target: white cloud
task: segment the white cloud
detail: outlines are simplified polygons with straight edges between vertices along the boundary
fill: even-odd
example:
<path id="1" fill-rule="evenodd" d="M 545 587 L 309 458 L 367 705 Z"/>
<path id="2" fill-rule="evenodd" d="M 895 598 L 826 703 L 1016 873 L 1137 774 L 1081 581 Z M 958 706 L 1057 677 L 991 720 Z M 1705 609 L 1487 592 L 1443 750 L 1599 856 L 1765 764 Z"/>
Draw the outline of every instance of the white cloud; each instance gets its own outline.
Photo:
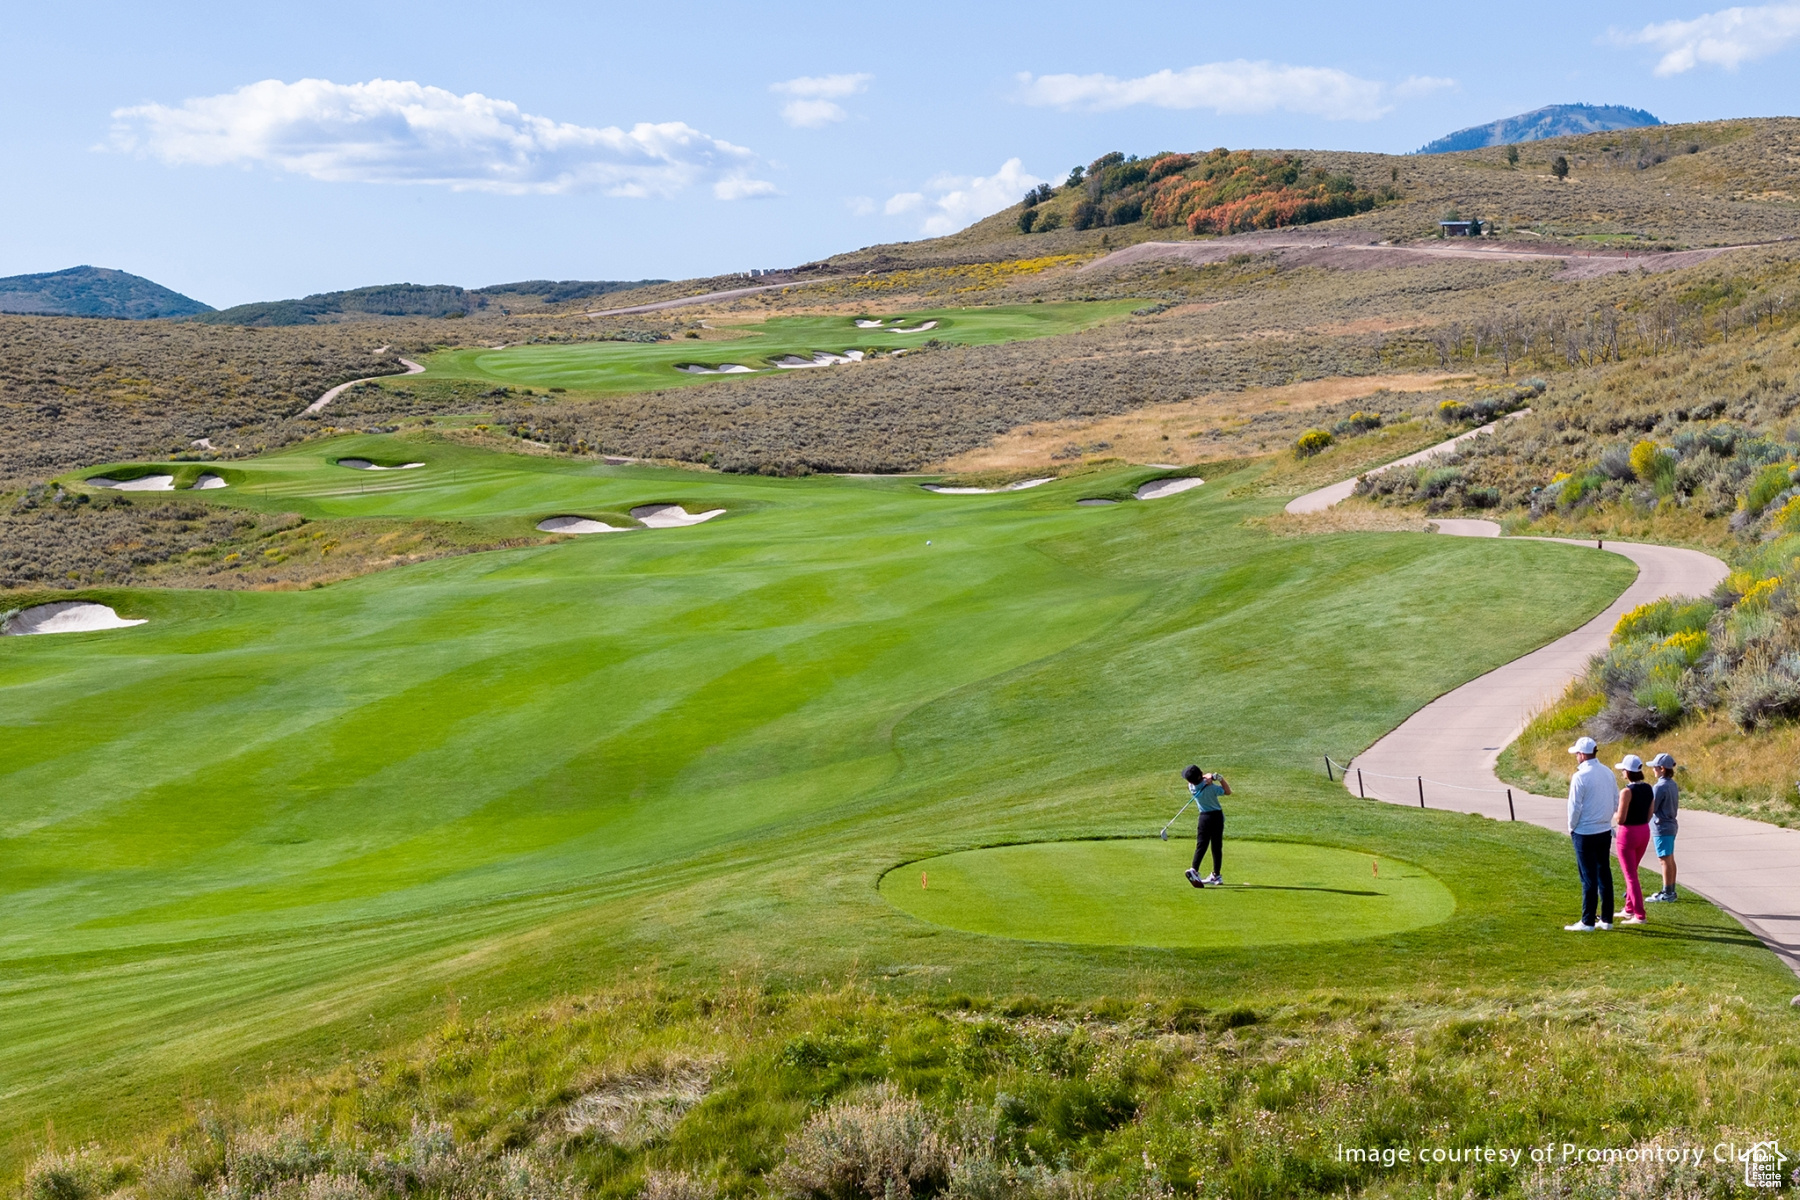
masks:
<path id="1" fill-rule="evenodd" d="M 834 101 L 864 92 L 874 76 L 860 73 L 798 78 L 770 85 L 770 91 L 794 97 L 780 109 L 782 117 L 790 125 L 800 128 L 817 128 L 847 119 L 848 112 Z"/>
<path id="2" fill-rule="evenodd" d="M 1021 101 L 1031 105 L 1095 111 L 1109 111 L 1140 105 L 1177 109 L 1209 108 L 1220 114 L 1243 115 L 1282 110 L 1338 120 L 1373 120 L 1391 111 L 1396 100 L 1454 85 L 1454 81 L 1417 76 L 1398 86 L 1361 78 L 1333 68 L 1307 67 L 1241 59 L 1191 67 L 1178 71 L 1167 69 L 1137 78 L 1122 79 L 1102 74 L 1019 75 Z"/>
<path id="3" fill-rule="evenodd" d="M 871 197 L 863 196 L 855 196 L 847 199 L 846 204 L 852 214 L 860 217 L 873 215 L 877 210 L 877 205 Z"/>
<path id="4" fill-rule="evenodd" d="M 1635 32 L 1614 32 L 1611 39 L 1619 45 L 1645 44 L 1664 52 L 1653 73 L 1659 76 L 1682 74 L 1702 64 L 1734 70 L 1742 63 L 1774 54 L 1800 36 L 1800 4 L 1789 3 L 1749 7 L 1735 7 L 1706 14 L 1691 20 L 1674 20 L 1648 25 Z"/>
<path id="5" fill-rule="evenodd" d="M 903 192 L 890 197 L 882 207 L 887 216 L 898 216 L 929 209 L 920 230 L 929 237 L 948 234 L 1017 202 L 1024 192 L 1046 181 L 1023 171 L 1020 158 L 1008 159 L 993 175 L 982 177 L 938 176 L 927 186 L 941 194 L 930 200 L 923 192 Z"/>
<path id="6" fill-rule="evenodd" d="M 323 181 L 429 185 L 506 194 L 559 193 L 592 188 L 617 196 L 668 195 L 709 180 L 721 200 L 770 193 L 774 185 L 748 177 L 757 160 L 751 151 L 705 134 L 681 122 L 639 123 L 629 130 L 580 126 L 522 112 L 516 104 L 475 93 L 463 95 L 409 81 L 382 80 L 345 85 L 305 78 L 292 84 L 269 79 L 226 94 L 188 99 L 178 106 L 147 104 L 114 111 L 113 147 L 152 156 L 172 165 L 261 165 Z"/>

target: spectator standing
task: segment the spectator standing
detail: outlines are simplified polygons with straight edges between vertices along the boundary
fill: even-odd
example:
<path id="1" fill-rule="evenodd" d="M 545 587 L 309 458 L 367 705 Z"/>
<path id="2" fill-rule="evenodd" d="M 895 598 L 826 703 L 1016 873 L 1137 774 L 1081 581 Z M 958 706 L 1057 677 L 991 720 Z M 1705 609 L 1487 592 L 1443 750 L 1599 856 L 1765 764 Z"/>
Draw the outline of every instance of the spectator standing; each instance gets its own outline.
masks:
<path id="1" fill-rule="evenodd" d="M 1674 850 L 1678 822 L 1679 790 L 1674 778 L 1677 763 L 1667 752 L 1656 754 L 1650 764 L 1658 778 L 1653 786 L 1652 824 L 1651 830 L 1655 853 L 1659 860 L 1663 881 L 1663 889 L 1646 900 L 1668 902 L 1677 900 L 1676 885 L 1677 872 Z"/>
<path id="2" fill-rule="evenodd" d="M 1582 932 L 1611 929 L 1614 912 L 1614 893 L 1611 867 L 1612 819 L 1617 806 L 1613 775 L 1596 761 L 1597 745 L 1591 737 L 1583 736 L 1569 750 L 1578 761 L 1570 783 L 1567 819 L 1582 885 L 1582 914 L 1580 922 L 1565 926 L 1566 931 Z"/>
<path id="3" fill-rule="evenodd" d="M 1628 753 L 1615 768 L 1625 774 L 1627 785 L 1618 792 L 1616 813 L 1613 818 L 1618 827 L 1615 851 L 1625 882 L 1626 895 L 1624 924 L 1642 924 L 1645 919 L 1644 901 L 1638 868 L 1649 846 L 1653 793 L 1651 785 L 1644 781 L 1644 763 L 1638 755 Z"/>

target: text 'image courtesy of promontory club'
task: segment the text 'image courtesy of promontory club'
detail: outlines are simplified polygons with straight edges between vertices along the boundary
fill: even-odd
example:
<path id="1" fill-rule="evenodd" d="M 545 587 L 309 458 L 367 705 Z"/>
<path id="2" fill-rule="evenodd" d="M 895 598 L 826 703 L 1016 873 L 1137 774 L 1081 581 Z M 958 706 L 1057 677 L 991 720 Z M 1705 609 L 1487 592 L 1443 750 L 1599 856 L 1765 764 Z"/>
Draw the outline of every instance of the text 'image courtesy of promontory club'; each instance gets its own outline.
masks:
<path id="1" fill-rule="evenodd" d="M 907 6 L 345 3 L 227 10 L 96 3 L 9 12 L 0 92 L 0 732 L 0 1200 L 1709 1200 L 1800 1194 L 1800 109 L 1800 4 L 1444 7 Z"/>

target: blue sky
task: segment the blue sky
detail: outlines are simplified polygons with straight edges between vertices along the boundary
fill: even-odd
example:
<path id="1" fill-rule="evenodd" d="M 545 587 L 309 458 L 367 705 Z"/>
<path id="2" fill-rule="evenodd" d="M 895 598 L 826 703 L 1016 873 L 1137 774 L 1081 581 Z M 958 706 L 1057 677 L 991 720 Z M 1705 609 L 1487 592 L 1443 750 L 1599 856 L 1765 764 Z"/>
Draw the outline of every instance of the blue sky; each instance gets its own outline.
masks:
<path id="1" fill-rule="evenodd" d="M 1800 2 L 1728 9 L 1704 5 L 1518 2 L 1501 10 L 1438 3 L 1132 4 L 538 4 L 82 4 L 53 5 L 7 4 L 0 89 L 0 276 L 90 263 L 135 271 L 217 306 L 380 282 L 492 283 L 521 279 L 680 277 L 776 266 L 957 227 L 1104 152 L 1251 146 L 1407 151 L 1449 131 L 1559 101 L 1641 106 L 1672 122 L 1800 110 Z"/>

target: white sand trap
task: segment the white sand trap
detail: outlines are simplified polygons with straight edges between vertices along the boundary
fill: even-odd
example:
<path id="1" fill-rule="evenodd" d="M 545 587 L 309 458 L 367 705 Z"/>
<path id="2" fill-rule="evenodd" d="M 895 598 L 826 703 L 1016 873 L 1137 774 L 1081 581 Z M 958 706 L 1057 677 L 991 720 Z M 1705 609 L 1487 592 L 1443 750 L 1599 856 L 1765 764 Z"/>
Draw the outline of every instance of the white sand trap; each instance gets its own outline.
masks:
<path id="1" fill-rule="evenodd" d="M 862 350 L 850 350 L 841 354 L 826 352 L 816 352 L 809 358 L 791 355 L 775 360 L 774 365 L 781 369 L 805 369 L 859 362 L 866 356 Z"/>
<path id="2" fill-rule="evenodd" d="M 226 480 L 221 477 L 211 473 L 204 473 L 196 478 L 195 482 L 191 486 L 191 490 L 208 490 L 225 488 L 229 486 Z"/>
<path id="3" fill-rule="evenodd" d="M 854 324 L 859 328 L 866 329 L 881 328 L 884 322 L 879 319 L 872 320 L 862 319 L 857 319 Z"/>
<path id="4" fill-rule="evenodd" d="M 128 480 L 118 480 L 103 476 L 87 478 L 84 482 L 91 486 L 107 488 L 123 491 L 173 491 L 173 475 L 150 475 Z"/>
<path id="5" fill-rule="evenodd" d="M 1078 506 L 1108 506 L 1115 505 L 1120 502 L 1112 499 L 1100 498 L 1083 498 L 1076 501 Z"/>
<path id="6" fill-rule="evenodd" d="M 44 604 L 25 609 L 13 616 L 0 631 L 6 635 L 29 635 L 94 631 L 129 627 L 146 623 L 146 619 L 123 619 L 111 607 L 93 602 L 69 601 Z"/>
<path id="7" fill-rule="evenodd" d="M 572 516 L 557 516 L 540 521 L 536 526 L 538 530 L 550 533 L 587 534 L 623 531 L 628 527 L 617 527 L 587 518 Z"/>
<path id="8" fill-rule="evenodd" d="M 890 331 L 902 334 L 909 334 L 927 331 L 935 328 L 938 323 L 935 319 L 910 328 L 897 326 Z"/>
<path id="9" fill-rule="evenodd" d="M 673 504 L 634 506 L 629 514 L 649 528 L 670 528 L 696 525 L 723 514 L 726 510 L 716 509 L 696 514 L 687 512 L 682 506 Z"/>
<path id="10" fill-rule="evenodd" d="M 1205 480 L 1198 478 L 1175 478 L 1151 481 L 1140 486 L 1134 495 L 1140 500 L 1150 500 L 1178 494 L 1202 486 Z"/>
<path id="11" fill-rule="evenodd" d="M 991 494 L 1016 491 L 1036 487 L 1053 481 L 1054 476 L 1023 480 L 996 488 L 960 487 L 950 487 L 928 484 L 923 486 L 926 490 L 939 494 Z"/>
<path id="12" fill-rule="evenodd" d="M 376 471 L 403 470 L 421 468 L 426 464 L 420 462 L 412 462 L 390 466 L 378 465 L 368 460 L 359 458 L 345 458 L 337 460 L 336 465 L 355 470 L 371 470 Z"/>
<path id="13" fill-rule="evenodd" d="M 754 368 L 740 364 L 726 363 L 715 368 L 697 364 L 688 364 L 678 365 L 676 369 L 685 373 L 704 375 L 747 373 L 753 373 Z"/>

